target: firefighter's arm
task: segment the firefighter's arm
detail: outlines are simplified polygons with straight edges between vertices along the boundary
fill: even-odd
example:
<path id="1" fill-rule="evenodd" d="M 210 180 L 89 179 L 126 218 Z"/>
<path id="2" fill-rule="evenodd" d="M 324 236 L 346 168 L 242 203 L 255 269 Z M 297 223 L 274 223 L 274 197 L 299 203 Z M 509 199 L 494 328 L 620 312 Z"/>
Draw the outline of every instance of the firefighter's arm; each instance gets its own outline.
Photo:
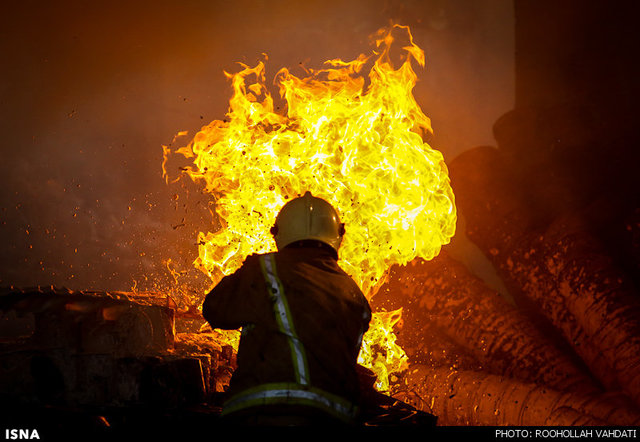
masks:
<path id="1" fill-rule="evenodd" d="M 223 278 L 206 297 L 202 306 L 202 312 L 204 319 L 208 321 L 212 328 L 216 328 L 233 330 L 242 327 L 246 321 L 242 316 L 242 308 L 238 304 L 241 299 L 238 295 L 240 279 L 237 272 Z"/>
<path id="2" fill-rule="evenodd" d="M 363 328 L 365 333 L 369 328 L 370 322 L 372 318 L 372 311 L 369 303 L 364 295 L 362 295 L 363 303 Z"/>
<path id="3" fill-rule="evenodd" d="M 368 331 L 372 315 L 371 309 L 369 304 L 364 296 L 360 291 L 361 297 L 361 323 L 360 321 L 361 332 L 357 342 L 357 352 L 359 352 L 361 348 L 363 339 L 364 338 L 364 334 Z"/>

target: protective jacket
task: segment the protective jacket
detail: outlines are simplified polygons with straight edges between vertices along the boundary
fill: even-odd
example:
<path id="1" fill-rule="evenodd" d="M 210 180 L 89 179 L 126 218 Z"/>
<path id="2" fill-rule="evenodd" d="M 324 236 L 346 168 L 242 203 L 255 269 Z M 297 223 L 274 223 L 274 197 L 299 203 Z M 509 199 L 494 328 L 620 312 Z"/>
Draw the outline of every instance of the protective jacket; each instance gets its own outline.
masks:
<path id="1" fill-rule="evenodd" d="M 237 368 L 232 377 L 228 392 L 229 397 L 223 405 L 223 415 L 258 406 L 281 406 L 310 407 L 346 421 L 353 419 L 357 411 L 359 385 L 356 367 L 363 334 L 367 330 L 371 316 L 370 306 L 358 286 L 338 265 L 334 257 L 323 248 L 286 248 L 276 253 L 249 256 L 239 270 L 223 279 L 207 296 L 203 305 L 203 315 L 213 328 L 232 329 L 243 328 L 237 358 Z"/>

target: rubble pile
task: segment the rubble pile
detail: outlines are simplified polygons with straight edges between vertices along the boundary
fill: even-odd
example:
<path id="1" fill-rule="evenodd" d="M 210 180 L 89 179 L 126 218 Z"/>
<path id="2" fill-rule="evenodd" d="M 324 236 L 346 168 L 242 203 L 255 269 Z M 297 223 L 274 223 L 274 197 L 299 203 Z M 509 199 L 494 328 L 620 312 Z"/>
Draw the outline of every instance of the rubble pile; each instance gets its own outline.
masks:
<path id="1" fill-rule="evenodd" d="M 98 292 L 36 287 L 31 289 L 7 289 L 0 296 L 0 400 L 5 408 L 36 410 L 40 409 L 79 410 L 110 420 L 104 416 L 124 411 L 185 409 L 196 407 L 205 414 L 217 415 L 220 409 L 217 399 L 228 383 L 235 361 L 232 349 L 216 343 L 213 335 L 205 333 L 176 333 L 176 313 L 161 297 L 122 292 Z"/>

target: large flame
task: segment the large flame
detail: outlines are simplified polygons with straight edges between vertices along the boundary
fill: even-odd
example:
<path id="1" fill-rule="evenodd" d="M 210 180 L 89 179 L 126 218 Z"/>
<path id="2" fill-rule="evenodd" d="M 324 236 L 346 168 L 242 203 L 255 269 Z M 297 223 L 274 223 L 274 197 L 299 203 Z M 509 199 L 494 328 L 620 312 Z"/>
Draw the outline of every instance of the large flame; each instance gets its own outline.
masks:
<path id="1" fill-rule="evenodd" d="M 340 250 L 340 265 L 360 286 L 369 300 L 383 282 L 391 265 L 407 263 L 417 257 L 430 259 L 437 255 L 442 245 L 448 243 L 455 231 L 456 211 L 447 169 L 441 154 L 423 141 L 422 135 L 431 131 L 430 122 L 411 95 L 417 77 L 411 65 L 412 59 L 424 66 L 424 53 L 414 42 L 408 27 L 395 25 L 377 33 L 373 55 L 359 57 L 354 61 L 328 60 L 324 69 L 306 71 L 306 77 L 299 78 L 284 68 L 277 73 L 275 82 L 286 105 L 286 113 L 275 112 L 273 99 L 266 86 L 264 62 L 252 67 L 246 65 L 236 74 L 225 73 L 232 83 L 233 94 L 225 121 L 216 120 L 201 129 L 189 144 L 175 151 L 193 160 L 194 166 L 185 171 L 195 180 L 202 181 L 215 199 L 215 210 L 222 227 L 218 231 L 199 233 L 199 256 L 195 262 L 215 283 L 241 266 L 248 254 L 275 251 L 275 244 L 269 231 L 279 210 L 288 200 L 307 191 L 330 202 L 339 211 L 347 232 Z M 406 356 L 388 335 L 395 322 L 377 317 L 366 336 L 360 360 L 379 374 L 379 387 L 384 389 L 386 374 L 406 368 Z M 408 44 L 401 48 L 402 62 L 395 70 L 389 53 L 398 31 L 404 34 Z M 372 347 L 387 347 L 386 355 L 397 355 L 385 364 L 371 355 Z M 361 72 L 367 64 L 371 66 L 367 81 Z M 165 147 L 165 161 L 171 150 Z"/>

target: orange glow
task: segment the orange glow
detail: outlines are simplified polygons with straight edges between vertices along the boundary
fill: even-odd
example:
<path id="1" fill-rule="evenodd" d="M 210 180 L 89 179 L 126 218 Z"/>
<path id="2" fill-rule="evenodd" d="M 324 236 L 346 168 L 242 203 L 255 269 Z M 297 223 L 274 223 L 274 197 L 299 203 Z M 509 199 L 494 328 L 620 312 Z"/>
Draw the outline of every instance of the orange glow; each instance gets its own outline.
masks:
<path id="1" fill-rule="evenodd" d="M 411 66 L 412 59 L 424 66 L 424 53 L 414 42 L 408 27 L 395 25 L 376 33 L 374 54 L 346 62 L 338 59 L 326 61 L 323 69 L 307 71 L 307 77 L 299 78 L 284 68 L 277 73 L 275 83 L 287 105 L 285 113 L 276 113 L 273 99 L 266 86 L 264 62 L 252 67 L 242 64 L 243 69 L 235 74 L 226 73 L 234 91 L 225 121 L 216 120 L 201 129 L 187 146 L 174 150 L 164 147 L 163 173 L 168 182 L 165 165 L 169 154 L 176 153 L 193 160 L 193 165 L 185 171 L 194 180 L 202 183 L 215 199 L 215 211 L 222 228 L 214 232 L 201 232 L 198 237 L 199 255 L 195 263 L 215 283 L 238 268 L 249 254 L 275 251 L 275 243 L 269 231 L 279 210 L 287 201 L 309 190 L 315 196 L 325 199 L 337 208 L 346 227 L 346 233 L 340 252 L 340 265 L 360 286 L 370 300 L 383 282 L 391 265 L 407 263 L 417 257 L 432 259 L 455 233 L 456 211 L 447 169 L 441 153 L 423 141 L 422 135 L 431 131 L 430 121 L 411 95 L 417 77 Z M 389 336 L 400 312 L 374 317 L 359 362 L 375 371 L 379 378 L 378 389 L 388 386 L 387 375 L 406 368 L 406 355 Z M 401 34 L 406 43 L 401 49 L 402 62 L 395 70 L 389 50 L 397 45 L 396 34 Z M 375 357 L 371 350 L 385 347 L 386 358 Z M 365 66 L 371 66 L 365 79 Z"/>

